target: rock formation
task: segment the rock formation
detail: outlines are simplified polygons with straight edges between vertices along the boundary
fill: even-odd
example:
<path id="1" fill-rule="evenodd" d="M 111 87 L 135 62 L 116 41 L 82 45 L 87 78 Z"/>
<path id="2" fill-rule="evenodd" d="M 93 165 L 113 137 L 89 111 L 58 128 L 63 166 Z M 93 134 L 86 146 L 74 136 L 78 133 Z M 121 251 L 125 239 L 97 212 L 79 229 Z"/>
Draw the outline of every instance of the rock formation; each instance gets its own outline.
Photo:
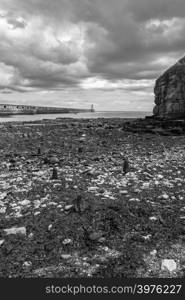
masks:
<path id="1" fill-rule="evenodd" d="M 153 112 L 154 116 L 158 117 L 173 118 L 185 118 L 185 56 L 174 65 L 163 73 L 156 81 L 154 90 L 155 96 L 155 106 Z"/>

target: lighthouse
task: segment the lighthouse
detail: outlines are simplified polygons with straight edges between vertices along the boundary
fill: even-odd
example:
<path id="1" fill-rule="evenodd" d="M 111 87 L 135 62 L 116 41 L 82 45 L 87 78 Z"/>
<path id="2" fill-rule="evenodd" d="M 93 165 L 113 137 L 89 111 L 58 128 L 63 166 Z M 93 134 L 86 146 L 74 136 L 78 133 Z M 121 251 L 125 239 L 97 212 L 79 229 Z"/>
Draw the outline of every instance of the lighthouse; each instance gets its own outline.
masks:
<path id="1" fill-rule="evenodd" d="M 95 112 L 95 110 L 93 104 L 91 106 L 91 112 Z"/>

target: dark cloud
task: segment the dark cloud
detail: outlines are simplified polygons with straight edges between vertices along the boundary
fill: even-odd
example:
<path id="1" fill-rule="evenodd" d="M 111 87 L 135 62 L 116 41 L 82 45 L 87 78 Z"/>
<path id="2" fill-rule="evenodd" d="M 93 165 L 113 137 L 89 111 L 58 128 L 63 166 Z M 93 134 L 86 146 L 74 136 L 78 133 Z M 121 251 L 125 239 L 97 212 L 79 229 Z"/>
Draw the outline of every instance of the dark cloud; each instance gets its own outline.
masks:
<path id="1" fill-rule="evenodd" d="M 160 20 L 167 19 L 176 17 L 180 17 L 184 18 L 185 14 L 185 5 L 184 0 L 133 0 L 129 0 L 127 5 L 127 9 L 138 22 L 142 22 L 151 19 L 162 19 Z"/>
<path id="2" fill-rule="evenodd" d="M 165 69 L 179 57 L 184 54 L 185 44 L 185 4 L 184 0 L 103 0 L 4 0 L 0 0 L 0 62 L 6 79 L 1 84 L 2 88 L 21 87 L 25 90 L 47 88 L 53 90 L 58 90 L 66 87 L 83 86 L 83 82 L 89 78 L 97 78 L 111 82 L 118 82 L 117 87 L 119 89 L 119 81 L 128 79 L 137 80 L 153 80 Z M 92 81 L 92 88 L 95 81 Z"/>
<path id="3" fill-rule="evenodd" d="M 7 18 L 7 22 L 12 25 L 14 29 L 19 28 L 25 28 L 26 26 L 26 22 L 22 19 L 16 19 L 12 17 L 8 17 L 10 18 Z"/>

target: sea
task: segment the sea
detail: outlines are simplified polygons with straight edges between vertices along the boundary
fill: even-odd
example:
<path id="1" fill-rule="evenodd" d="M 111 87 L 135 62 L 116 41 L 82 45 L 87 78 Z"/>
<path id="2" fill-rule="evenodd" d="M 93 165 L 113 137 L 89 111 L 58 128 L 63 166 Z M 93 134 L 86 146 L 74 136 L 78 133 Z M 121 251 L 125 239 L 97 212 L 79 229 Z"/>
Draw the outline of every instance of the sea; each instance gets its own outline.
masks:
<path id="1" fill-rule="evenodd" d="M 44 119 L 48 119 L 64 118 L 81 119 L 85 119 L 112 118 L 130 119 L 139 118 L 143 118 L 147 116 L 151 116 L 153 112 L 141 111 L 97 111 L 97 112 L 77 113 L 76 114 L 72 113 L 62 114 L 63 113 L 55 114 L 45 114 L 25 115 L 13 115 L 0 117 L 0 123 L 9 122 L 21 122 L 40 121 Z"/>

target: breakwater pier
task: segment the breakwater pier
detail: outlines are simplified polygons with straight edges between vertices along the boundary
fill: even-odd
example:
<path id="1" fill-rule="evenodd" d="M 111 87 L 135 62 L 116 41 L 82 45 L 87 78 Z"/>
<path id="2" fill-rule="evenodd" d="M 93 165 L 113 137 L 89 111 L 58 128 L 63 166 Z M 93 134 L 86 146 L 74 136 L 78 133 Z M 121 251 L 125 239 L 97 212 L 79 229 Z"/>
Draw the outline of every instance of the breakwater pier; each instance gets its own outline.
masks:
<path id="1" fill-rule="evenodd" d="M 24 105 L 8 104 L 0 104 L 0 116 L 14 115 L 18 115 L 22 114 L 26 115 L 37 114 L 44 114 L 71 113 L 77 113 L 94 112 L 94 108 L 93 111 L 91 106 L 91 109 L 83 109 L 67 108 L 57 107 L 37 106 Z"/>

